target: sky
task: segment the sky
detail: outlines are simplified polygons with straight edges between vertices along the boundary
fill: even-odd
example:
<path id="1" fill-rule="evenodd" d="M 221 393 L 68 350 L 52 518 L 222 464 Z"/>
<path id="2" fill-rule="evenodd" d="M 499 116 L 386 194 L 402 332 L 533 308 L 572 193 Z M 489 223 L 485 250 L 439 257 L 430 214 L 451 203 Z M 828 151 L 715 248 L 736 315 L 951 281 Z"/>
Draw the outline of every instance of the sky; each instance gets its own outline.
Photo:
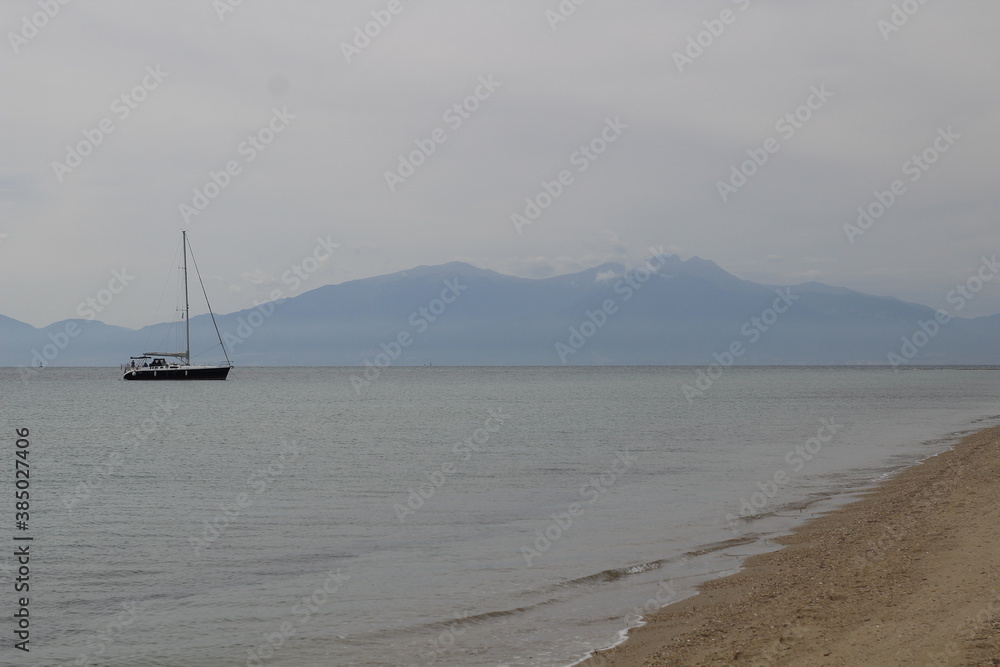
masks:
<path id="1" fill-rule="evenodd" d="M 956 285 L 982 286 L 961 316 L 1000 314 L 1000 279 L 987 259 L 998 253 L 1000 71 L 1000 4 L 968 1 L 752 0 L 381 0 L 348 2 L 236 0 L 154 2 L 26 0 L 1 4 L 0 87 L 0 314 L 39 326 L 86 315 L 132 329 L 176 317 L 170 275 L 179 262 L 180 230 L 187 230 L 215 311 L 225 313 L 322 286 L 456 260 L 524 278 L 566 274 L 613 261 L 635 265 L 660 246 L 685 258 L 700 256 L 745 279 L 784 286 L 812 280 L 942 308 Z"/>

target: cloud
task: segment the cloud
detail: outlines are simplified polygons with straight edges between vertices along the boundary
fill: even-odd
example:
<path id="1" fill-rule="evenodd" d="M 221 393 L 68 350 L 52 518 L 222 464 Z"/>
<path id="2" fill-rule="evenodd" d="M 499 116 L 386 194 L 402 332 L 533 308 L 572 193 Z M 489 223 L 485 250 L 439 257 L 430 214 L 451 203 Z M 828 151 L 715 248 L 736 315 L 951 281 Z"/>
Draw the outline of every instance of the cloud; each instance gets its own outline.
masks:
<path id="1" fill-rule="evenodd" d="M 595 276 L 595 282 L 599 283 L 611 281 L 620 275 L 622 275 L 617 272 L 612 270 L 600 272 Z"/>
<path id="2" fill-rule="evenodd" d="M 995 129 L 1000 89 L 987 85 L 1000 65 L 1000 48 L 992 32 L 1000 6 L 962 0 L 927 4 L 886 42 L 876 25 L 892 8 L 859 1 L 810 3 L 755 0 L 712 42 L 682 74 L 672 60 L 720 11 L 695 1 L 587 3 L 553 31 L 534 0 L 430 0 L 410 4 L 349 64 L 338 46 L 372 17 L 353 3 L 243 3 L 221 20 L 210 2 L 187 0 L 151 6 L 97 0 L 66 5 L 18 51 L 3 53 L 5 145 L 0 161 L 0 207 L 5 235 L 0 279 L 19 288 L 0 292 L 0 313 L 41 326 L 65 318 L 117 268 L 141 262 L 139 277 L 103 316 L 115 324 L 141 326 L 144 304 L 156 300 L 179 228 L 186 226 L 196 238 L 199 261 L 228 285 L 212 302 L 221 313 L 246 308 L 293 263 L 312 251 L 316 237 L 334 233 L 344 247 L 307 286 L 468 258 L 477 265 L 524 277 L 546 277 L 615 262 L 635 267 L 653 244 L 680 255 L 705 257 L 742 277 L 784 279 L 822 269 L 824 281 L 936 305 L 949 276 L 977 262 L 983 248 L 993 247 L 1000 196 L 991 177 L 1000 139 Z M 903 175 L 903 164 L 923 151 L 943 126 L 963 135 L 856 244 L 847 243 L 842 226 Z M 523 234 L 517 234 L 509 218 L 567 170 L 573 181 Z M 771 139 L 781 144 L 727 202 L 721 201 L 716 187 Z M 787 138 L 775 125 L 807 103 L 812 87 L 825 85 L 835 95 Z M 150 66 L 169 74 L 124 116 L 112 106 L 141 86 Z M 457 124 L 447 112 L 474 96 L 482 76 L 503 84 Z M 386 185 L 385 174 L 417 151 L 421 164 L 394 193 Z M 0 18 L 16 31 L 35 4 L 3 3 Z M 188 223 L 180 217 L 179 205 L 216 186 L 220 189 Z M 978 314 L 1000 313 L 1000 290 L 984 291 L 969 307 Z M 60 183 L 51 166 L 79 148 L 88 153 Z M 618 140 L 603 147 L 598 140 L 608 117 L 629 125 Z M 296 116 L 280 134 L 267 127 L 277 108 Z M 115 124 L 93 147 L 86 144 L 106 118 Z M 595 161 L 573 162 L 582 150 L 601 150 Z M 906 280 L 871 274 L 877 268 L 906 273 Z"/>

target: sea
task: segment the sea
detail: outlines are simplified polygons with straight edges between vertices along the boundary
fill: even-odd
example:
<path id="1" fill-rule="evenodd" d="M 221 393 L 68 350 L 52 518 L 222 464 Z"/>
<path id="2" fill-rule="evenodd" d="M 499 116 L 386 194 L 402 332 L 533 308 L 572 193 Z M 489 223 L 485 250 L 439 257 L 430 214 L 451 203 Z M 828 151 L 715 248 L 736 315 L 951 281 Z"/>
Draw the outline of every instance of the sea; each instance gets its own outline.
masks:
<path id="1" fill-rule="evenodd" d="M 747 556 L 776 548 L 774 538 L 849 500 L 900 470 L 950 448 L 962 434 L 1000 423 L 1000 371 L 950 368 L 868 368 L 485 367 L 337 368 L 236 368 L 226 382 L 124 382 L 117 368 L 0 369 L 2 480 L 0 642 L 3 664 L 145 666 L 567 666 L 618 642 L 650 612 L 695 593 L 698 583 L 735 572 Z M 14 491 L 30 490 L 27 522 L 16 524 Z M 22 629 L 21 597 L 27 598 L 28 653 L 13 647 Z M 16 486 L 16 458 L 22 450 L 30 471 L 28 486 Z M 29 568 L 28 592 L 12 593 L 21 566 Z M 30 564 L 20 564 L 14 548 L 30 544 Z"/>

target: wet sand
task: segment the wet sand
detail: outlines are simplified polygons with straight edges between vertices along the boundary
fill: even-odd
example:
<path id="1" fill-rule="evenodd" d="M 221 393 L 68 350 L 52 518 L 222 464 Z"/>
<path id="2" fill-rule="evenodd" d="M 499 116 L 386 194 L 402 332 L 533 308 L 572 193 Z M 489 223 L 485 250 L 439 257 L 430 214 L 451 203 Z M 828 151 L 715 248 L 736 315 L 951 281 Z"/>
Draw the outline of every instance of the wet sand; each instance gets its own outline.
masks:
<path id="1" fill-rule="evenodd" d="M 953 449 L 904 471 L 853 503 L 814 520 L 778 542 L 787 545 L 777 551 L 749 558 L 740 573 L 701 585 L 700 593 L 649 616 L 647 625 L 633 630 L 627 642 L 581 663 L 587 667 L 685 665 L 1000 665 L 1000 426 L 969 435 Z"/>

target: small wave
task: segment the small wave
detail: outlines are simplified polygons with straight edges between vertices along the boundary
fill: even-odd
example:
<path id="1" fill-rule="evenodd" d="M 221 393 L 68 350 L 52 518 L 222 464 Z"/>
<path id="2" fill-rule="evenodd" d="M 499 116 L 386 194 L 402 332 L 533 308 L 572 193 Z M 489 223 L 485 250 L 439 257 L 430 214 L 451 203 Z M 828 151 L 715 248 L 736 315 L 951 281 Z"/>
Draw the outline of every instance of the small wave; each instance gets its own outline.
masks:
<path id="1" fill-rule="evenodd" d="M 569 588 L 588 585 L 615 582 L 627 576 L 639 574 L 660 568 L 675 559 L 662 559 L 660 560 L 632 565 L 620 568 L 614 568 L 560 582 L 535 591 L 529 591 L 530 594 L 559 592 Z"/>
<path id="2" fill-rule="evenodd" d="M 627 577 L 657 570 L 674 563 L 683 563 L 690 559 L 710 554 L 737 546 L 754 543 L 759 539 L 760 535 L 753 534 L 706 544 L 675 557 L 660 559 L 617 568 L 612 568 L 595 573 L 563 581 L 540 589 L 525 591 L 521 595 L 554 594 L 578 587 L 617 582 Z"/>
<path id="3" fill-rule="evenodd" d="M 527 612 L 561 601 L 555 597 L 537 603 L 509 609 L 495 610 L 473 614 L 460 616 L 446 620 L 432 621 L 406 628 L 408 630 L 433 630 L 450 628 L 458 624 L 462 625 L 473 624 L 489 620 L 508 617 Z"/>
<path id="4" fill-rule="evenodd" d="M 689 551 L 684 554 L 685 559 L 709 554 L 733 547 L 752 543 L 758 540 L 759 535 L 749 535 L 707 544 L 699 548 Z"/>

